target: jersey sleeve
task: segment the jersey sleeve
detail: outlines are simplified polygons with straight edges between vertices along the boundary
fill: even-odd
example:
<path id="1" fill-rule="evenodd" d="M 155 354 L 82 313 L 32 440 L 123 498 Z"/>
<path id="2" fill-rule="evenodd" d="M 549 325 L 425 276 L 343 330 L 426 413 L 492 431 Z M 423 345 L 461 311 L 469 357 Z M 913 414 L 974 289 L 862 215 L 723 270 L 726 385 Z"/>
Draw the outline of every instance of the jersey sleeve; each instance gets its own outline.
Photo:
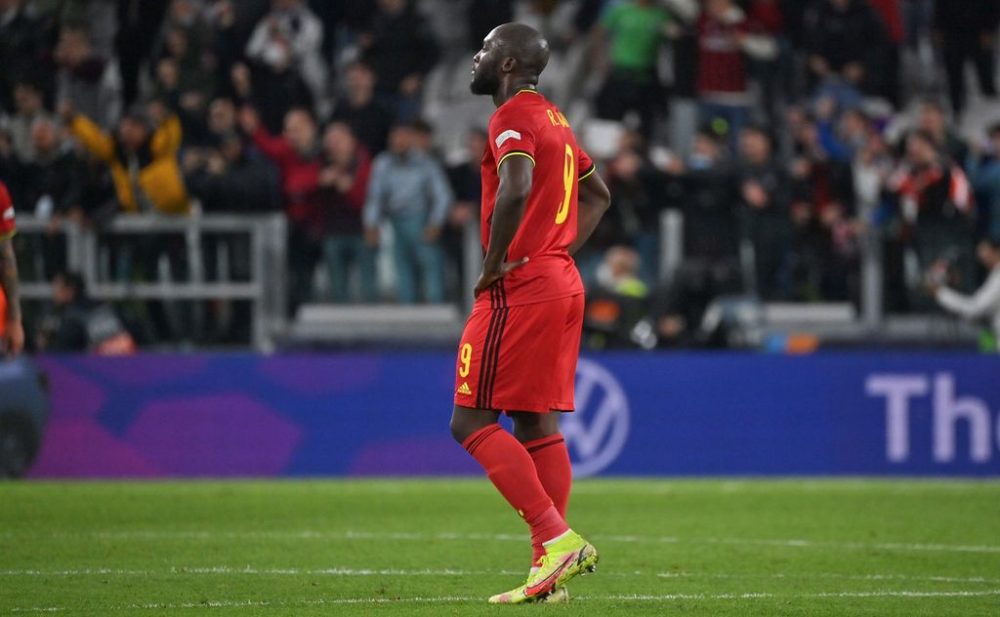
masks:
<path id="1" fill-rule="evenodd" d="M 516 107 L 510 107 L 498 111 L 491 120 L 489 127 L 489 146 L 499 169 L 505 160 L 514 156 L 525 156 L 535 165 L 536 128 L 530 117 L 523 110 Z"/>
<path id="2" fill-rule="evenodd" d="M 14 207 L 8 191 L 4 184 L 0 181 L 0 240 L 7 239 L 13 235 L 16 229 Z"/>
<path id="3" fill-rule="evenodd" d="M 581 148 L 578 148 L 577 161 L 578 176 L 580 181 L 581 181 L 588 177 L 596 171 L 596 165 L 589 155 Z"/>

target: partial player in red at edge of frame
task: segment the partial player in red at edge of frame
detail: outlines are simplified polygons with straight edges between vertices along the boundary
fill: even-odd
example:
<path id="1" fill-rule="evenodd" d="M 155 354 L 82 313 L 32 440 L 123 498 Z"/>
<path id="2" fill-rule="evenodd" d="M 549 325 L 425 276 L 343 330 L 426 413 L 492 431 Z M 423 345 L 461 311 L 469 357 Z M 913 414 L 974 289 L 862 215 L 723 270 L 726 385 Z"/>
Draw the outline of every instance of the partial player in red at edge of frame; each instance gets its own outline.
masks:
<path id="1" fill-rule="evenodd" d="M 11 198 L 6 186 L 0 181 L 0 353 L 7 355 L 16 355 L 22 351 L 24 344 L 24 334 L 20 310 L 18 287 L 18 271 L 13 247 L 12 238 L 16 230 L 14 208 Z"/>
<path id="2" fill-rule="evenodd" d="M 485 252 L 482 274 L 475 288 L 475 303 L 460 342 L 456 369 L 455 406 L 450 424 L 454 437 L 482 465 L 492 483 L 530 527 L 533 556 L 526 584 L 489 598 L 490 603 L 553 602 L 569 599 L 564 584 L 576 575 L 594 570 L 598 557 L 596 549 L 567 525 L 566 514 L 572 480 L 568 451 L 559 430 L 559 414 L 574 411 L 574 380 L 583 320 L 584 289 L 572 255 L 585 242 L 610 204 L 609 192 L 589 156 L 579 146 L 564 113 L 535 89 L 549 56 L 548 44 L 537 31 L 523 24 L 509 23 L 492 30 L 473 60 L 472 93 L 491 96 L 497 108 L 489 123 L 489 145 L 482 162 L 482 241 Z M 513 417 L 513 435 L 502 429 L 497 422 L 501 411 Z"/>

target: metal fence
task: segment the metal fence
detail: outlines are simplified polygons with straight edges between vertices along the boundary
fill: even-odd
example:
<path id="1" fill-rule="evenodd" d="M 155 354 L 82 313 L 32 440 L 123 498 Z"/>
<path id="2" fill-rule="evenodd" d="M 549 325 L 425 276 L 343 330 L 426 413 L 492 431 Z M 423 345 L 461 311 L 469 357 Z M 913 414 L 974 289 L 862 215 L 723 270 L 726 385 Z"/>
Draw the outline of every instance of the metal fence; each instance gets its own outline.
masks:
<path id="1" fill-rule="evenodd" d="M 245 216 L 223 215 L 199 215 L 180 217 L 147 214 L 118 216 L 98 226 L 84 226 L 68 221 L 53 227 L 49 221 L 29 216 L 18 216 L 18 231 L 23 236 L 45 236 L 56 234 L 66 237 L 65 266 L 81 274 L 93 299 L 101 301 L 144 300 L 175 301 L 248 301 L 251 307 L 253 344 L 258 350 L 267 351 L 274 348 L 276 338 L 286 330 L 287 296 L 286 282 L 287 238 L 285 217 L 280 214 Z M 110 266 L 112 244 L 143 243 L 165 236 L 181 237 L 183 241 L 186 275 L 182 281 L 161 271 L 154 281 L 136 281 L 114 275 Z M 27 300 L 44 300 L 52 297 L 52 284 L 47 281 L 24 281 L 21 286 L 22 297 Z M 206 278 L 205 239 L 207 235 L 217 235 L 223 241 L 216 244 L 215 277 Z M 249 263 L 233 264 L 224 246 L 239 240 L 249 244 Z M 235 280 L 236 265 L 250 274 L 247 280 Z"/>
<path id="2" fill-rule="evenodd" d="M 197 306 L 206 301 L 246 301 L 250 303 L 252 343 L 258 351 L 270 351 L 280 342 L 296 343 L 293 329 L 288 326 L 287 223 L 282 214 L 247 216 L 225 215 L 199 215 L 176 217 L 149 214 L 143 215 L 120 215 L 99 226 L 82 226 L 67 221 L 53 227 L 49 221 L 29 216 L 18 217 L 19 232 L 30 239 L 58 234 L 66 239 L 65 267 L 80 272 L 93 299 L 101 301 L 144 300 L 165 302 L 192 301 Z M 877 229 L 869 229 L 861 238 L 860 282 L 860 311 L 847 303 L 782 305 L 791 316 L 770 325 L 777 329 L 800 328 L 837 340 L 853 342 L 867 340 L 973 340 L 973 329 L 955 330 L 952 320 L 930 315 L 886 316 L 883 305 L 881 243 Z M 113 266 L 116 244 L 151 242 L 164 235 L 182 239 L 185 267 L 182 277 L 159 264 L 156 275 L 139 280 L 123 276 Z M 683 215 L 675 210 L 665 210 L 660 219 L 659 283 L 669 283 L 683 260 Z M 478 222 L 470 222 L 463 231 L 460 270 L 462 279 L 459 305 L 471 309 L 472 287 L 480 272 L 482 261 Z M 371 306 L 327 307 L 340 309 L 307 326 L 327 333 L 321 339 L 335 338 L 345 320 L 343 310 L 351 309 L 362 315 L 375 315 Z M 46 300 L 52 297 L 51 282 L 27 279 L 20 286 L 25 300 Z M 377 313 L 381 318 L 406 322 L 412 330 L 413 307 L 382 305 Z M 741 254 L 745 288 L 752 293 L 754 260 L 751 248 L 745 247 Z M 248 263 L 234 263 L 225 245 L 243 242 Z M 461 322 L 461 314 L 447 313 L 448 327 Z M 187 338 L 198 344 L 196 310 L 194 331 Z M 205 259 L 207 250 L 219 251 L 212 259 Z M 206 274 L 206 264 L 213 263 L 212 277 Z M 378 330 L 386 334 L 392 331 L 382 324 Z M 206 242 L 207 235 L 224 241 Z M 429 316 L 446 315 L 430 309 Z M 829 318 L 829 314 L 843 314 L 847 317 Z M 330 326 L 330 319 L 335 320 L 339 329 Z M 941 329 L 945 321 L 953 327 Z M 349 333 L 356 338 L 358 328 Z"/>

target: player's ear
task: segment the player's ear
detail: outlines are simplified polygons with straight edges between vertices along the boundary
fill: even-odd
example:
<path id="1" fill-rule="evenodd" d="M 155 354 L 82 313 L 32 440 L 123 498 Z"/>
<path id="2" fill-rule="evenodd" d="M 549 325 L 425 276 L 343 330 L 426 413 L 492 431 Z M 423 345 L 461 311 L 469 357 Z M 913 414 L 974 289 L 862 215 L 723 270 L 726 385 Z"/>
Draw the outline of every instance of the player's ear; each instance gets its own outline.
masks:
<path id="1" fill-rule="evenodd" d="M 516 63 L 516 59 L 512 57 L 505 57 L 502 63 L 500 68 L 503 73 L 510 73 L 514 70 Z"/>

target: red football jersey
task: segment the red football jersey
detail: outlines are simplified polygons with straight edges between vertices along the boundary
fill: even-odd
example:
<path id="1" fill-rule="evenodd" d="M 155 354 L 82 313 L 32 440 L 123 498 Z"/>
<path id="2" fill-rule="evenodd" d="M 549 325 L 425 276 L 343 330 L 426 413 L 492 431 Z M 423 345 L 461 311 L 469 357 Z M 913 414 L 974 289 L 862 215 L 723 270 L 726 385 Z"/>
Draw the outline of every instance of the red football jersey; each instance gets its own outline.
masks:
<path id="1" fill-rule="evenodd" d="M 0 239 L 4 239 L 12 235 L 15 230 L 15 218 L 12 200 L 5 184 L 0 180 Z"/>
<path id="2" fill-rule="evenodd" d="M 520 91 L 496 110 L 489 123 L 489 144 L 482 160 L 482 178 L 481 235 L 484 251 L 488 246 L 499 181 L 498 169 L 507 157 L 526 156 L 534 165 L 532 185 L 520 226 L 509 247 L 506 261 L 513 262 L 529 257 L 528 263 L 514 270 L 503 279 L 507 306 L 515 306 L 569 297 L 583 292 L 583 285 L 573 260 L 567 250 L 577 237 L 578 181 L 594 172 L 594 163 L 580 147 L 565 117 L 556 106 L 535 90 Z M 490 294 L 480 294 L 479 301 L 488 303 Z"/>
<path id="3" fill-rule="evenodd" d="M 8 191 L 4 183 L 0 180 L 0 240 L 3 240 L 13 235 L 15 231 L 15 225 L 14 210 L 12 201 Z M 4 290 L 0 287 L 0 335 L 4 335 L 6 323 L 7 305 Z"/>

